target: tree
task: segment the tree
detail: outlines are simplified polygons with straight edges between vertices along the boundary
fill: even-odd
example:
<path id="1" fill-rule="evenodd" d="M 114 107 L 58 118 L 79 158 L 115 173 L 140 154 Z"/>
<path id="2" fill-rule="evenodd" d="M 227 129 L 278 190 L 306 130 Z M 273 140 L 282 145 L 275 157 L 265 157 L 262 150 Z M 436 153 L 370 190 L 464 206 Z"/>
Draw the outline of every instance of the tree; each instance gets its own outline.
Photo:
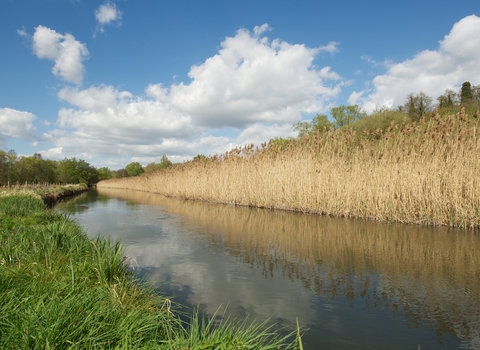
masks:
<path id="1" fill-rule="evenodd" d="M 168 158 L 166 155 L 162 155 L 159 165 L 159 169 L 162 169 L 171 166 L 173 164 Z"/>
<path id="2" fill-rule="evenodd" d="M 8 178 L 7 181 L 11 184 L 19 180 L 18 179 L 16 165 L 18 157 L 17 156 L 16 152 L 12 149 L 6 153 L 7 159 Z"/>
<path id="3" fill-rule="evenodd" d="M 330 108 L 330 112 L 332 117 L 335 121 L 333 125 L 335 129 L 338 129 L 354 122 L 361 119 L 367 115 L 358 105 L 351 105 L 347 106 L 342 104 L 341 106 L 335 107 Z"/>
<path id="4" fill-rule="evenodd" d="M 121 178 L 128 177 L 128 174 L 126 170 L 124 169 L 120 169 L 116 171 L 111 171 L 112 177 L 113 178 Z"/>
<path id="5" fill-rule="evenodd" d="M 278 148 L 282 150 L 286 148 L 287 147 L 289 143 L 293 141 L 293 138 L 288 138 L 276 137 L 272 139 L 269 141 L 270 145 L 278 149 Z M 201 158 L 200 159 L 196 159 L 198 156 L 193 159 L 195 160 L 200 160 Z"/>
<path id="6" fill-rule="evenodd" d="M 480 106 L 480 85 L 474 85 L 476 86 L 472 86 L 472 103 L 473 103 L 478 106 L 479 104 Z"/>
<path id="7" fill-rule="evenodd" d="M 448 90 L 445 90 L 444 94 L 438 97 L 437 99 L 439 108 L 443 108 L 456 106 L 458 103 L 458 94 L 454 91 L 450 89 L 446 89 Z"/>
<path id="8" fill-rule="evenodd" d="M 157 170 L 157 164 L 154 162 L 150 162 L 152 163 L 146 164 L 148 165 L 143 168 L 145 173 L 149 173 L 153 172 Z"/>
<path id="9" fill-rule="evenodd" d="M 75 184 L 80 183 L 84 183 L 88 185 L 91 185 L 98 181 L 98 176 L 97 172 L 95 168 L 90 166 L 89 163 L 83 160 L 79 159 L 77 160 L 75 157 L 70 159 L 66 158 L 58 163 L 58 169 L 57 167 L 58 177 L 58 181 L 64 183 L 70 183 Z"/>
<path id="10" fill-rule="evenodd" d="M 407 96 L 405 104 L 405 109 L 408 113 L 412 121 L 418 121 L 428 112 L 432 110 L 432 98 L 428 96 L 422 91 L 418 94 L 411 93 Z"/>
<path id="11" fill-rule="evenodd" d="M 9 175 L 8 168 L 8 160 L 7 153 L 3 151 L 0 150 L 0 186 L 3 185 L 7 185 L 8 181 L 8 173 Z"/>
<path id="12" fill-rule="evenodd" d="M 298 137 L 303 137 L 303 136 L 312 134 L 316 132 L 320 132 L 320 133 L 333 127 L 333 124 L 329 121 L 327 116 L 323 115 L 317 114 L 312 120 L 311 122 L 304 121 L 300 121 L 294 124 L 293 124 L 292 128 L 298 133 Z"/>
<path id="13" fill-rule="evenodd" d="M 106 180 L 112 178 L 112 174 L 110 169 L 107 167 L 102 167 L 98 169 L 97 168 L 98 175 L 98 179 L 99 181 Z"/>
<path id="14" fill-rule="evenodd" d="M 462 85 L 460 95 L 460 100 L 461 104 L 468 104 L 472 103 L 473 97 L 472 92 L 472 88 L 470 82 L 464 82 Z"/>
<path id="15" fill-rule="evenodd" d="M 139 162 L 132 162 L 125 167 L 125 169 L 128 175 L 128 177 L 135 176 L 137 176 L 144 173 L 144 169 L 143 168 Z"/>
<path id="16" fill-rule="evenodd" d="M 206 156 L 202 154 L 198 154 L 197 156 L 193 157 L 193 161 L 204 161 L 208 160 L 208 156 L 207 158 Z"/>

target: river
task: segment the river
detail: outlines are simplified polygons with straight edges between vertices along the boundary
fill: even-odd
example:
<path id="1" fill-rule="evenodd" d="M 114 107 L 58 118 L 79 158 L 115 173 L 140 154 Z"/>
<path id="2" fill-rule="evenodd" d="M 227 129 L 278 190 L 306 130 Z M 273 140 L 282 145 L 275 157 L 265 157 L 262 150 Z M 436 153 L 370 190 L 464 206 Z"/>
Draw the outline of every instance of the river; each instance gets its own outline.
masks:
<path id="1" fill-rule="evenodd" d="M 234 318 L 274 322 L 285 330 L 294 330 L 297 317 L 301 326 L 308 329 L 303 338 L 305 349 L 419 349 L 480 349 L 480 236 L 478 232 L 441 228 L 432 228 L 323 217 L 298 213 L 224 205 L 170 198 L 155 194 L 125 190 L 97 189 L 56 205 L 57 210 L 67 213 L 84 227 L 90 236 L 102 235 L 121 240 L 131 261 L 131 268 L 138 277 L 183 306 L 183 310 L 189 312 L 197 306 L 206 314 L 225 313 Z"/>

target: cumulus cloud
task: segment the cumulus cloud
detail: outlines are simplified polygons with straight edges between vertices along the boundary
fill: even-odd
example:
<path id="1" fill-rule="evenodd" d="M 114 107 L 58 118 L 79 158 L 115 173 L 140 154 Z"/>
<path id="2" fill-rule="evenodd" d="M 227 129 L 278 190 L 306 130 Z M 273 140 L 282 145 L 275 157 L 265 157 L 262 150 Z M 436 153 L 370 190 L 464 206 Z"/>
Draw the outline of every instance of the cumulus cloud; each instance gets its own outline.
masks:
<path id="1" fill-rule="evenodd" d="M 93 86 L 89 88 L 67 87 L 58 92 L 58 97 L 72 106 L 59 110 L 52 154 L 56 154 L 60 151 L 63 156 L 73 156 L 77 152 L 85 151 L 108 157 L 130 156 L 147 161 L 162 154 L 172 155 L 178 159 L 188 159 L 199 153 L 210 155 L 222 153 L 234 147 L 249 143 L 259 144 L 277 136 L 292 136 L 291 123 L 300 120 L 303 114 L 321 112 L 327 109 L 329 101 L 338 95 L 343 84 L 341 77 L 329 67 L 317 68 L 311 64 L 320 51 L 333 51 L 336 43 L 326 45 L 329 49 L 309 48 L 304 45 L 287 43 L 278 39 L 271 41 L 261 35 L 270 28 L 266 24 L 255 28 L 253 33 L 241 28 L 235 35 L 224 40 L 218 53 L 201 64 L 193 66 L 189 72 L 190 82 L 166 86 L 160 83 L 147 85 L 144 96 L 135 96 L 131 93 L 107 85 Z M 221 132 L 229 129 L 229 136 L 212 136 Z"/>
<path id="2" fill-rule="evenodd" d="M 87 138 L 96 139 L 115 144 L 141 144 L 161 142 L 165 138 L 187 138 L 196 132 L 196 128 L 192 124 L 191 117 L 160 101 L 143 99 L 138 97 L 133 97 L 131 93 L 115 89 L 111 86 L 99 86 L 81 90 L 69 87 L 59 91 L 58 97 L 63 100 L 78 108 L 64 108 L 59 111 L 57 123 L 60 128 L 67 129 L 75 129 L 77 134 Z"/>
<path id="3" fill-rule="evenodd" d="M 320 50 L 299 44 L 289 44 L 278 39 L 271 41 L 264 37 L 253 35 L 247 30 L 241 29 L 232 37 L 227 37 L 222 43 L 218 54 L 207 59 L 204 63 L 192 67 L 188 76 L 193 80 L 188 84 L 172 85 L 168 91 L 164 90 L 157 98 L 163 99 L 168 98 L 173 106 L 190 115 L 196 124 L 211 127 L 222 127 L 226 126 L 242 128 L 248 125 L 261 122 L 274 123 L 283 123 L 299 120 L 304 113 L 311 113 L 325 110 L 326 102 L 339 94 L 341 78 L 327 66 L 319 70 L 311 64 Z M 256 30 L 257 34 L 265 30 L 265 25 Z"/>
<path id="4" fill-rule="evenodd" d="M 33 51 L 38 58 L 44 58 L 49 59 L 55 62 L 52 72 L 55 76 L 63 80 L 80 85 L 82 83 L 84 74 L 84 68 L 82 61 L 89 57 L 89 53 L 85 44 L 76 40 L 74 36 L 68 33 L 64 35 L 41 25 L 35 28 L 35 32 L 33 36 Z"/>
<path id="5" fill-rule="evenodd" d="M 276 137 L 282 137 L 286 138 L 290 137 L 294 137 L 298 134 L 292 130 L 292 124 L 279 124 L 267 125 L 258 123 L 248 127 L 242 131 L 239 135 L 236 140 L 236 146 L 240 146 L 249 144 L 260 145 L 260 144 Z"/>
<path id="6" fill-rule="evenodd" d="M 95 12 L 95 16 L 98 23 L 95 33 L 98 32 L 104 32 L 104 27 L 107 25 L 116 24 L 114 25 L 121 26 L 122 12 L 116 8 L 116 4 L 111 2 L 107 1 L 98 8 Z"/>
<path id="7" fill-rule="evenodd" d="M 31 140 L 35 137 L 35 133 L 36 129 L 33 124 L 33 122 L 36 118 L 36 116 L 30 112 L 20 111 L 8 108 L 0 108 L 0 147 L 5 147 L 8 139 L 13 138 L 18 138 L 24 140 Z"/>
<path id="8" fill-rule="evenodd" d="M 361 103 L 368 112 L 380 106 L 393 107 L 403 104 L 407 95 L 411 92 L 415 93 L 422 91 L 434 98 L 440 95 L 447 89 L 457 89 L 465 81 L 480 82 L 480 57 L 477 52 L 480 45 L 480 18 L 472 14 L 462 19 L 454 25 L 450 32 L 441 41 L 437 50 L 426 50 L 403 62 L 390 65 L 385 75 L 376 76 L 373 80 L 371 89 L 360 92 L 354 92 L 349 99 Z"/>

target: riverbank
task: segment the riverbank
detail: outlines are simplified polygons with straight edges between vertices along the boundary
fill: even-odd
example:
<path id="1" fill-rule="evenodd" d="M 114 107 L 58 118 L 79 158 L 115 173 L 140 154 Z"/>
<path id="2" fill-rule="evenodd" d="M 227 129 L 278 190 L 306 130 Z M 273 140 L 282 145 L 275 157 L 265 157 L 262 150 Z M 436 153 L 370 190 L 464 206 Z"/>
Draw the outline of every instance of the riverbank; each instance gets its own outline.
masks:
<path id="1" fill-rule="evenodd" d="M 34 185 L 26 185 L 14 186 L 10 188 L 6 187 L 0 189 L 0 196 L 14 195 L 19 194 L 30 194 L 34 196 L 39 196 L 44 202 L 48 206 L 52 206 L 59 201 L 86 191 L 88 191 L 88 186 L 85 184 L 77 184 L 55 185 Z"/>
<path id="2" fill-rule="evenodd" d="M 171 310 L 170 301 L 141 285 L 129 270 L 121 243 L 99 238 L 90 239 L 75 222 L 56 212 L 46 209 L 41 194 L 23 191 L 1 192 L 0 198 L 0 349 L 56 349 L 79 348 L 113 349 L 118 348 L 170 349 L 174 348 L 191 349 L 213 349 L 220 345 L 227 349 L 293 348 L 293 344 L 287 344 L 285 339 L 257 324 L 248 326 L 231 321 L 224 321 L 218 326 L 212 321 L 202 326 L 202 321 L 193 316 L 191 324 L 185 326 L 174 314 L 176 310 Z"/>
<path id="3" fill-rule="evenodd" d="M 253 145 L 232 150 L 220 156 L 201 158 L 141 176 L 101 181 L 97 184 L 98 188 L 121 188 L 152 192 L 174 197 L 256 207 L 297 211 L 333 216 L 425 225 L 476 228 L 480 228 L 480 139 L 478 135 L 479 119 L 475 115 L 468 115 L 463 108 L 453 115 L 451 110 L 442 115 L 436 112 L 417 123 L 407 123 L 393 124 L 385 130 L 364 131 L 360 134 L 348 127 L 291 140 L 284 143 L 271 142 L 255 149 Z"/>

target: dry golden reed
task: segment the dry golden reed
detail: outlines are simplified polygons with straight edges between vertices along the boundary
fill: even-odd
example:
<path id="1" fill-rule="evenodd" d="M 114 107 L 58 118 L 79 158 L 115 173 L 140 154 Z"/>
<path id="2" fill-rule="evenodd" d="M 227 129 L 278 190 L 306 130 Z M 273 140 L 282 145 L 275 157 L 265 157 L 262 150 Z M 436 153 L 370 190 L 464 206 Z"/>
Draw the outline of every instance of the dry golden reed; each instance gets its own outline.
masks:
<path id="1" fill-rule="evenodd" d="M 354 218 L 362 218 L 382 221 L 477 228 L 480 224 L 480 163 L 478 130 L 478 121 L 468 117 L 463 110 L 455 115 L 444 117 L 435 112 L 427 123 L 423 118 L 419 123 L 394 125 L 385 131 L 380 130 L 360 135 L 347 128 L 294 140 L 283 146 L 270 142 L 257 149 L 252 145 L 232 150 L 223 155 L 201 160 L 191 161 L 156 172 L 137 177 L 107 180 L 98 183 L 98 187 L 131 189 L 163 194 L 167 196 L 266 208 L 280 209 Z"/>

